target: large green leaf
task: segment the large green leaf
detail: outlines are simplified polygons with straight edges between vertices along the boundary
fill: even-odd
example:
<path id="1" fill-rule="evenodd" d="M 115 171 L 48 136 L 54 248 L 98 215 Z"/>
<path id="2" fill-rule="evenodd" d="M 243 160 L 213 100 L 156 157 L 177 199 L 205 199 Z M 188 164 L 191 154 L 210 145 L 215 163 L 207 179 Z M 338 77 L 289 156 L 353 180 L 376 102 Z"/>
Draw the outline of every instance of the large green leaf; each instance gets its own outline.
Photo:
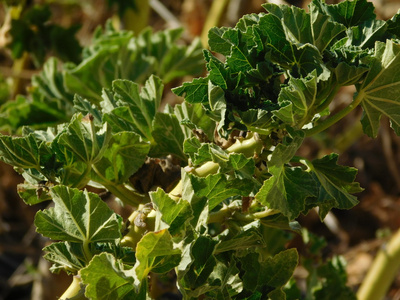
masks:
<path id="1" fill-rule="evenodd" d="M 176 95 L 180 96 L 184 96 L 186 101 L 189 103 L 207 103 L 208 101 L 208 95 L 207 97 L 208 89 L 208 78 L 196 78 L 191 82 L 185 82 L 182 86 L 172 89 L 172 90 Z"/>
<path id="2" fill-rule="evenodd" d="M 153 129 L 151 133 L 154 140 L 154 144 L 150 152 L 150 156 L 166 156 L 170 154 L 174 155 L 183 161 L 187 161 L 187 157 L 183 151 L 183 143 L 185 138 L 182 127 L 181 127 L 177 118 L 174 114 L 162 113 L 156 113 L 152 127 Z"/>
<path id="3" fill-rule="evenodd" d="M 297 167 L 291 167 L 286 165 L 293 157 L 303 141 L 302 135 L 295 137 L 292 142 L 287 145 L 281 144 L 276 147 L 268 164 L 268 171 L 273 175 L 266 180 L 260 190 L 255 197 L 261 203 L 272 209 L 278 210 L 291 220 L 297 217 L 305 208 L 305 202 L 308 197 L 314 196 L 317 192 L 315 183 L 310 174 Z"/>
<path id="4" fill-rule="evenodd" d="M 197 135 L 199 139 L 207 139 L 211 142 L 214 138 L 214 132 L 216 124 L 206 113 L 201 104 L 197 103 L 193 104 L 189 104 L 185 101 L 184 103 L 176 105 L 171 113 L 173 112 L 178 119 L 181 125 L 183 125 L 183 132 L 186 139 L 191 137 Z"/>
<path id="5" fill-rule="evenodd" d="M 281 117 L 278 112 L 282 113 L 282 110 L 272 112 L 280 118 L 288 123 L 292 120 L 292 126 L 298 129 L 301 129 L 303 125 L 307 124 L 314 117 L 315 109 L 319 104 L 317 82 L 316 73 L 312 72 L 308 77 L 298 79 L 291 77 L 288 83 L 288 85 L 281 89 L 278 100 L 280 103 L 289 102 L 290 104 L 290 109 L 289 116 Z"/>
<path id="6" fill-rule="evenodd" d="M 219 173 L 217 174 L 209 175 L 206 177 L 198 177 L 194 175 L 188 174 L 191 183 L 194 191 L 198 197 L 206 197 L 209 202 L 209 209 L 211 210 L 221 203 L 221 202 L 230 197 L 235 196 L 248 196 L 252 190 L 253 186 L 251 181 L 247 180 L 243 180 L 238 178 L 234 178 L 229 180 L 228 176 Z"/>
<path id="7" fill-rule="evenodd" d="M 372 137 L 376 137 L 379 128 L 381 115 L 385 115 L 390 119 L 392 127 L 399 136 L 400 132 L 400 75 L 398 71 L 400 64 L 400 45 L 392 40 L 387 40 L 386 44 L 378 42 L 376 44 L 374 59 L 371 68 L 362 84 L 358 89 L 358 95 L 362 100 L 361 104 L 364 110 L 362 121 L 363 128 L 365 133 Z"/>
<path id="8" fill-rule="evenodd" d="M 272 14 L 267 14 L 260 19 L 260 28 L 266 37 L 266 43 L 267 49 L 270 53 L 271 60 L 280 65 L 284 68 L 292 71 L 294 75 L 298 76 L 300 75 L 304 77 L 315 69 L 318 77 L 325 78 L 330 75 L 323 62 L 321 52 L 313 45 L 308 43 L 302 44 L 295 44 L 286 39 L 285 31 L 280 19 L 276 16 Z"/>
<path id="9" fill-rule="evenodd" d="M 326 5 L 324 1 L 313 0 L 313 5 L 317 7 L 322 11 L 329 15 L 334 21 L 343 24 L 348 27 L 356 26 L 363 22 L 374 20 L 376 16 L 374 12 L 375 9 L 373 3 L 366 0 L 357 0 L 353 1 L 347 0 L 335 5 Z"/>
<path id="10" fill-rule="evenodd" d="M 40 161 L 39 148 L 38 141 L 33 137 L 35 136 L 31 134 L 25 137 L 13 137 L 0 134 L 0 159 L 6 163 L 18 168 L 27 169 L 31 168 L 38 169 L 40 168 Z"/>
<path id="11" fill-rule="evenodd" d="M 138 84 L 125 80 L 117 80 L 113 82 L 113 89 L 116 94 L 115 98 L 121 102 L 120 107 L 126 106 L 129 119 L 132 126 L 136 129 L 135 131 L 143 137 L 150 141 L 152 140 L 151 132 L 152 130 L 152 124 L 161 100 L 163 86 L 160 79 L 152 76 L 146 84 L 141 93 L 139 93 L 139 88 Z"/>
<path id="12" fill-rule="evenodd" d="M 146 289 L 147 285 L 143 284 L 141 289 L 137 292 L 137 288 L 134 282 L 134 270 L 126 268 L 122 261 L 117 259 L 112 255 L 108 253 L 102 253 L 102 254 L 95 256 L 87 267 L 81 270 L 81 275 L 83 283 L 87 285 L 85 291 L 85 295 L 91 299 L 111 300 L 115 299 L 128 300 L 136 300 L 146 299 Z"/>
<path id="13" fill-rule="evenodd" d="M 208 278 L 216 265 L 216 259 L 214 253 L 217 242 L 208 237 L 204 236 L 200 236 L 194 243 L 191 249 L 191 256 L 193 257 L 193 261 L 188 270 L 183 278 L 183 282 L 185 289 L 192 290 L 199 288 L 201 289 L 203 285 L 207 282 Z"/>
<path id="14" fill-rule="evenodd" d="M 327 15 L 322 13 L 312 4 L 310 6 L 310 13 L 308 13 L 304 10 L 295 6 L 279 5 L 269 3 L 262 5 L 266 10 L 277 17 L 281 19 L 284 30 L 286 35 L 286 39 L 295 44 L 302 44 L 309 43 L 317 47 L 320 52 L 323 52 L 332 41 L 338 35 L 346 29 L 345 26 L 335 22 Z"/>
<path id="15" fill-rule="evenodd" d="M 96 181 L 101 182 L 105 179 L 108 183 L 111 182 L 117 185 L 124 183 L 143 165 L 150 149 L 149 143 L 143 142 L 140 136 L 132 132 L 120 132 L 113 134 L 109 144 L 110 146 L 105 150 L 102 158 L 93 165 L 94 172 L 91 177 Z M 98 178 L 101 174 L 102 178 Z"/>
<path id="16" fill-rule="evenodd" d="M 73 98 L 73 93 L 69 93 L 65 88 L 62 73 L 59 72 L 59 61 L 53 57 L 49 58 L 43 66 L 42 72 L 32 77 L 32 82 L 33 86 L 39 90 L 40 94 L 42 94 L 46 99 L 50 100 L 55 99 L 62 100 L 62 105 L 71 109 L 71 106 Z"/>
<path id="17" fill-rule="evenodd" d="M 244 288 L 248 290 L 262 292 L 265 296 L 275 290 L 281 290 L 282 288 L 292 276 L 295 269 L 298 263 L 298 254 L 296 249 L 290 249 L 281 252 L 272 257 L 262 260 L 257 253 L 248 254 L 248 255 L 241 259 L 243 268 L 245 272 L 243 276 L 243 280 Z"/>
<path id="18" fill-rule="evenodd" d="M 178 201 L 174 200 L 159 187 L 156 192 L 151 192 L 150 197 L 157 211 L 161 213 L 161 217 L 162 221 L 168 225 L 168 230 L 172 236 L 173 235 L 178 234 L 186 229 L 185 224 L 193 218 L 193 213 L 188 202 L 182 199 Z"/>
<path id="19" fill-rule="evenodd" d="M 140 282 L 146 278 L 150 271 L 157 273 L 166 273 L 178 265 L 181 259 L 181 251 L 173 246 L 171 235 L 167 229 L 165 229 L 155 232 L 150 232 L 143 236 L 137 245 L 136 250 L 136 255 L 137 261 L 134 268 L 137 278 Z"/>
<path id="20" fill-rule="evenodd" d="M 58 136 L 57 141 L 58 146 L 67 149 L 72 152 L 77 159 L 89 165 L 95 163 L 100 160 L 108 146 L 111 138 L 111 132 L 106 124 L 103 125 L 101 129 L 97 129 L 94 124 L 92 117 L 89 115 L 85 117 L 78 113 L 71 121 L 62 133 Z"/>
<path id="21" fill-rule="evenodd" d="M 350 209 L 358 203 L 357 197 L 351 194 L 360 192 L 363 190 L 357 182 L 354 182 L 357 172 L 358 171 L 354 168 L 337 165 L 338 155 L 336 154 L 331 154 L 319 159 L 313 160 L 312 162 L 307 164 L 311 170 L 311 174 L 319 187 L 318 197 L 316 199 L 316 205 L 320 207 L 319 214 L 321 219 L 324 219 L 329 210 L 333 208 L 346 209 Z"/>
<path id="22" fill-rule="evenodd" d="M 102 89 L 111 87 L 111 82 L 116 79 L 125 79 L 134 81 L 138 83 L 142 83 L 153 74 L 162 78 L 166 83 L 178 77 L 199 74 L 203 68 L 201 46 L 198 40 L 194 41 L 190 46 L 182 45 L 177 42 L 182 33 L 181 29 L 166 30 L 152 33 L 151 29 L 144 30 L 138 37 L 134 37 L 132 33 L 128 31 L 117 32 L 109 26 L 105 33 L 97 32 L 93 45 L 85 50 L 86 57 L 79 65 L 67 68 L 64 73 L 65 84 L 69 90 L 79 94 L 95 103 L 99 103 L 101 99 L 99 95 Z"/>
<path id="23" fill-rule="evenodd" d="M 265 242 L 260 231 L 260 221 L 256 221 L 242 227 L 238 234 L 234 235 L 224 232 L 218 236 L 219 242 L 216 248 L 215 253 L 219 253 L 234 250 L 249 249 L 253 247 L 261 247 L 265 245 Z"/>
<path id="24" fill-rule="evenodd" d="M 55 273 L 59 273 L 61 269 L 69 273 L 76 273 L 86 265 L 86 259 L 81 244 L 76 243 L 62 242 L 57 242 L 51 244 L 43 249 L 43 251 L 48 252 L 44 256 L 44 258 L 53 264 L 50 270 Z"/>
<path id="25" fill-rule="evenodd" d="M 62 240 L 72 242 L 88 244 L 92 242 L 111 241 L 120 238 L 121 218 L 117 215 L 102 201 L 98 195 L 87 191 L 81 191 L 77 189 L 73 189 L 59 185 L 51 188 L 51 193 L 55 206 L 46 210 L 37 212 L 35 219 L 35 224 L 39 233 L 54 240 Z"/>

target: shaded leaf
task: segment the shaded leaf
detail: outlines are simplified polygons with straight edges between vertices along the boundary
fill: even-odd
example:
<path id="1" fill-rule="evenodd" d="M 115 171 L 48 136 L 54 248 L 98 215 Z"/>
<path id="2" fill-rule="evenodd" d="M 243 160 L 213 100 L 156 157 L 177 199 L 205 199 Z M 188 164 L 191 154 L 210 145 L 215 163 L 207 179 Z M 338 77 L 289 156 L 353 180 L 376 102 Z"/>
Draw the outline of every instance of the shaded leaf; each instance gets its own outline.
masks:
<path id="1" fill-rule="evenodd" d="M 156 192 L 151 192 L 150 195 L 152 202 L 155 206 L 156 210 L 160 212 L 162 221 L 168 225 L 168 231 L 173 235 L 177 234 L 182 231 L 186 229 L 184 225 L 191 220 L 193 214 L 191 210 L 190 206 L 188 202 L 182 199 L 176 201 L 170 198 L 162 189 L 158 188 Z"/>
<path id="2" fill-rule="evenodd" d="M 95 256 L 87 267 L 81 270 L 81 275 L 83 283 L 87 285 L 86 288 L 85 295 L 90 298 L 107 300 L 118 299 L 128 300 L 129 299 L 146 299 L 146 292 L 143 287 L 137 294 L 136 290 L 137 288 L 134 283 L 134 274 L 133 270 L 127 270 L 123 263 L 119 260 L 115 259 L 115 257 L 108 253 L 102 253 L 101 255 Z M 147 285 L 143 284 L 144 288 Z"/>
<path id="3" fill-rule="evenodd" d="M 350 209 L 358 203 L 357 197 L 350 194 L 354 193 L 358 193 L 363 190 L 358 183 L 354 182 L 357 171 L 355 168 L 348 167 L 337 165 L 338 155 L 336 154 L 329 154 L 320 159 L 313 160 L 312 163 L 307 165 L 311 168 L 311 175 L 317 183 L 319 187 L 319 193 L 315 204 L 320 207 L 319 214 L 321 219 L 324 219 L 329 210 L 333 208 L 346 209 Z"/>
<path id="4" fill-rule="evenodd" d="M 377 42 L 374 57 L 371 68 L 362 84 L 358 89 L 358 95 L 362 100 L 361 104 L 363 108 L 364 112 L 361 122 L 365 133 L 372 137 L 376 137 L 378 130 L 381 116 L 385 115 L 390 119 L 392 127 L 398 136 L 400 132 L 400 74 L 398 71 L 400 64 L 400 45 L 393 41 L 387 40 L 386 44 Z"/>

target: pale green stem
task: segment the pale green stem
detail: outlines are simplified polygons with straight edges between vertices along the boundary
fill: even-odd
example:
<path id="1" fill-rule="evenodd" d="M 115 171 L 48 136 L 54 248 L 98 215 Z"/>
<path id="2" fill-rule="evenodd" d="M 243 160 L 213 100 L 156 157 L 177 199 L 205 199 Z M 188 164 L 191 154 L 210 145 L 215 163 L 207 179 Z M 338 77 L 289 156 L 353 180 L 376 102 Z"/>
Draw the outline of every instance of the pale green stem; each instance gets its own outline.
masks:
<path id="1" fill-rule="evenodd" d="M 384 298 L 394 279 L 398 273 L 400 268 L 400 228 L 391 238 L 389 242 L 381 248 L 361 285 L 357 293 L 358 300 L 380 300 Z"/>
<path id="2" fill-rule="evenodd" d="M 92 167 L 93 171 L 102 179 L 98 182 L 101 184 L 109 191 L 118 198 L 125 203 L 134 206 L 138 206 L 139 204 L 149 202 L 149 199 L 148 195 L 141 195 L 132 190 L 129 189 L 122 184 L 117 184 L 111 181 L 104 177 L 102 173 L 93 165 Z"/>
<path id="3" fill-rule="evenodd" d="M 143 196 L 129 189 L 123 185 L 122 184 L 118 185 L 112 184 L 108 184 L 110 185 L 104 185 L 105 188 L 115 196 L 117 197 L 126 204 L 134 206 L 137 206 L 142 203 L 146 203 L 150 201 L 149 197 Z"/>
<path id="4" fill-rule="evenodd" d="M 84 288 L 81 284 L 81 281 L 80 276 L 74 276 L 72 282 L 68 288 L 59 299 L 62 300 L 72 299 L 77 300 L 82 300 L 87 299 L 84 295 Z"/>
<path id="5" fill-rule="evenodd" d="M 363 98 L 363 93 L 360 92 L 353 101 L 352 103 L 351 103 L 345 108 L 331 117 L 329 118 L 328 118 L 318 125 L 308 130 L 305 130 L 306 136 L 311 136 L 318 133 L 323 131 L 331 126 L 343 118 L 356 108 L 361 102 Z"/>
<path id="6" fill-rule="evenodd" d="M 257 219 L 260 219 L 279 213 L 279 211 L 267 208 L 263 211 L 252 213 L 248 213 L 244 214 L 239 211 L 240 207 L 232 207 L 226 206 L 216 212 L 209 213 L 208 224 L 215 223 L 223 223 L 226 219 L 232 218 L 249 223 Z"/>
<path id="7" fill-rule="evenodd" d="M 263 143 L 258 134 L 254 134 L 254 135 L 248 138 L 244 139 L 239 139 L 231 146 L 225 150 L 229 153 L 241 153 L 248 157 L 260 154 L 263 147 Z M 208 175 L 217 173 L 219 168 L 219 164 L 214 162 L 208 162 L 196 168 L 192 168 L 189 172 L 196 175 L 200 177 L 205 177 Z M 177 200 L 180 198 L 182 191 L 182 182 L 180 181 L 175 187 L 169 194 L 172 199 Z"/>
<path id="8" fill-rule="evenodd" d="M 326 109 L 330 104 L 336 95 L 340 88 L 340 86 L 336 85 L 333 87 L 332 88 L 330 94 L 326 97 L 325 101 L 318 107 L 310 112 L 307 113 L 307 117 L 306 118 L 297 128 L 301 128 L 312 120 L 313 117 L 314 119 L 315 114 L 320 112 Z"/>
<path id="9" fill-rule="evenodd" d="M 241 153 L 248 157 L 252 157 L 260 154 L 263 147 L 263 141 L 260 139 L 258 134 L 254 134 L 245 139 L 239 139 L 231 146 L 226 150 L 229 153 Z M 214 174 L 218 171 L 219 165 L 213 162 L 208 162 L 197 168 L 192 168 L 189 172 L 198 175 L 196 176 L 206 177 L 207 175 Z M 170 197 L 175 200 L 178 201 L 182 194 L 183 185 L 181 179 L 175 187 L 169 194 Z M 126 241 L 130 235 L 134 235 L 136 239 L 136 233 L 130 231 L 134 230 L 134 226 L 131 226 L 129 231 L 125 239 Z M 137 213 L 137 211 L 134 211 L 129 218 L 129 220 L 134 219 L 134 217 Z M 216 216 L 211 218 L 217 218 L 217 214 Z M 208 222 L 212 224 L 212 220 Z M 224 213 L 221 214 L 221 218 Z"/>
<path id="10" fill-rule="evenodd" d="M 83 249 L 85 257 L 87 261 L 90 261 L 92 258 L 93 257 L 89 248 L 89 241 L 85 240 L 83 243 Z"/>

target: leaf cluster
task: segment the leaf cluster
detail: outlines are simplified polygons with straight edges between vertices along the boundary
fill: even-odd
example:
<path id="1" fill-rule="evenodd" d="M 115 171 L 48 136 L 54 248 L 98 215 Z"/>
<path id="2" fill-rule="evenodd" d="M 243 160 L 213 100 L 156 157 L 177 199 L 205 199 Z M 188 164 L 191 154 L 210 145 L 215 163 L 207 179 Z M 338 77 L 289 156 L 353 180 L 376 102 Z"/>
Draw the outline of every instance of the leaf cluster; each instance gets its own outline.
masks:
<path id="1" fill-rule="evenodd" d="M 19 18 L 12 19 L 10 32 L 11 42 L 8 46 L 11 50 L 14 59 L 21 58 L 25 51 L 30 54 L 34 63 L 38 67 L 42 65 L 47 55 L 50 51 L 56 56 L 65 61 L 70 61 L 76 63 L 81 60 L 81 47 L 75 36 L 76 32 L 80 29 L 80 25 L 76 24 L 67 28 L 54 24 L 50 22 L 51 12 L 48 5 L 35 5 L 24 10 Z"/>
<path id="2" fill-rule="evenodd" d="M 360 104 L 364 109 L 363 128 L 368 135 L 376 136 L 381 115 L 388 116 L 394 129 L 398 133 L 398 67 L 400 63 L 398 37 L 398 14 L 388 21 L 376 20 L 372 4 L 364 0 L 346 1 L 333 6 L 314 0 L 307 11 L 282 5 L 264 4 L 267 13 L 245 15 L 234 28 L 212 28 L 209 33 L 210 51 L 204 51 L 208 74 L 173 90 L 178 95 L 185 95 L 185 102 L 174 107 L 168 106 L 161 110 L 164 82 L 199 71 L 197 43 L 187 47 L 175 45 L 181 30 L 166 31 L 153 34 L 147 30 L 136 38 L 129 32 L 118 32 L 107 26 L 105 32 L 97 31 L 92 45 L 84 49 L 81 64 L 64 64 L 60 73 L 54 60 L 50 60 L 42 73 L 34 81 L 38 102 L 49 108 L 45 99 L 71 98 L 67 93 L 76 93 L 71 108 L 72 118 L 57 126 L 42 130 L 24 127 L 22 137 L 0 136 L 0 159 L 12 166 L 26 178 L 18 192 L 29 205 L 51 199 L 55 206 L 37 213 L 35 220 L 38 232 L 56 241 L 45 249 L 47 259 L 53 263 L 52 270 L 80 275 L 86 297 L 92 299 L 145 299 L 157 294 L 153 278 L 174 272 L 179 290 L 185 299 L 298 299 L 300 292 L 291 279 L 299 260 L 298 251 L 285 247 L 294 234 L 302 233 L 295 218 L 317 207 L 322 220 L 332 208 L 349 209 L 358 203 L 355 194 L 363 190 L 354 180 L 358 170 L 337 164 L 338 155 L 333 153 L 317 159 L 307 159 L 296 155 L 306 137 L 324 130 Z M 334 259 L 313 270 L 310 266 L 309 296 L 323 299 L 334 286 L 337 298 L 353 299 L 351 291 L 346 286 L 342 260 Z M 135 210 L 125 222 L 105 204 L 98 195 L 87 191 L 88 186 L 107 190 L 127 205 L 135 206 Z M 337 115 L 329 116 L 329 106 L 340 87 L 354 84 L 357 90 L 352 103 Z M 175 168 L 181 171 L 179 184 L 171 180 L 172 189 L 163 189 L 150 178 L 155 174 L 150 162 L 170 171 Z M 318 241 L 310 249 L 321 249 Z M 26 105 L 22 97 L 16 104 Z"/>
<path id="3" fill-rule="evenodd" d="M 398 81 L 395 70 L 398 64 L 399 33 L 398 28 L 398 15 L 387 21 L 377 20 L 372 2 L 363 1 L 345 1 L 336 5 L 329 5 L 317 0 L 310 3 L 309 12 L 293 6 L 270 4 L 263 4 L 268 13 L 245 15 L 234 28 L 212 28 L 209 33 L 209 45 L 212 52 L 205 51 L 204 55 L 209 73 L 208 77 L 196 79 L 174 90 L 177 95 L 185 95 L 185 100 L 191 103 L 202 103 L 220 124 L 219 128 L 221 133 L 226 135 L 234 129 L 255 131 L 265 135 L 288 125 L 295 129 L 304 129 L 317 126 L 321 116 L 328 114 L 327 108 L 341 86 L 355 85 L 357 89 L 355 96 L 356 107 L 360 102 L 365 112 L 362 121 L 364 131 L 371 136 L 376 136 L 381 114 L 385 115 L 392 121 L 392 126 L 396 131 L 399 121 L 397 117 L 398 98 L 392 93 Z M 222 62 L 213 52 L 222 54 L 225 58 Z"/>
<path id="4" fill-rule="evenodd" d="M 74 113 L 78 111 L 74 105 L 74 94 L 88 100 L 88 105 L 93 105 L 98 107 L 102 99 L 101 93 L 104 88 L 111 89 L 112 82 L 116 79 L 127 79 L 142 85 L 152 74 L 160 77 L 164 83 L 168 83 L 177 78 L 187 75 L 197 75 L 201 73 L 204 67 L 201 52 L 200 42 L 196 39 L 189 47 L 179 42 L 183 29 L 166 30 L 153 33 L 150 27 L 135 37 L 131 31 L 116 31 L 109 21 L 104 28 L 97 28 L 94 34 L 92 43 L 79 52 L 80 60 L 72 60 L 60 65 L 60 62 L 53 57 L 47 60 L 40 74 L 33 77 L 29 97 L 19 96 L 13 101 L 9 101 L 0 107 L 0 127 L 14 132 L 24 126 L 41 128 L 69 121 Z"/>

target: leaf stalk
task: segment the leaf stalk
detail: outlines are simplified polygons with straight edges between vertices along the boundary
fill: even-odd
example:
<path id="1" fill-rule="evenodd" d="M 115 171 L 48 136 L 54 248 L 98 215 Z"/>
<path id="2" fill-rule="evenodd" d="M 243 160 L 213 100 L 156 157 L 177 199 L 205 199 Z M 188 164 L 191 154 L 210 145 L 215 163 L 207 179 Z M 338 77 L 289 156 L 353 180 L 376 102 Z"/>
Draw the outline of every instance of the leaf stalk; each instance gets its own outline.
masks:
<path id="1" fill-rule="evenodd" d="M 338 122 L 356 108 L 361 102 L 364 96 L 362 92 L 358 93 L 354 100 L 345 108 L 331 117 L 328 118 L 318 125 L 310 129 L 306 130 L 305 131 L 306 136 L 311 136 L 321 132 Z"/>
<path id="2" fill-rule="evenodd" d="M 77 300 L 84 300 L 88 299 L 84 296 L 84 287 L 81 283 L 81 279 L 79 275 L 73 277 L 73 280 L 70 285 L 67 289 L 59 299 L 62 300 L 66 300 L 70 299 Z"/>

